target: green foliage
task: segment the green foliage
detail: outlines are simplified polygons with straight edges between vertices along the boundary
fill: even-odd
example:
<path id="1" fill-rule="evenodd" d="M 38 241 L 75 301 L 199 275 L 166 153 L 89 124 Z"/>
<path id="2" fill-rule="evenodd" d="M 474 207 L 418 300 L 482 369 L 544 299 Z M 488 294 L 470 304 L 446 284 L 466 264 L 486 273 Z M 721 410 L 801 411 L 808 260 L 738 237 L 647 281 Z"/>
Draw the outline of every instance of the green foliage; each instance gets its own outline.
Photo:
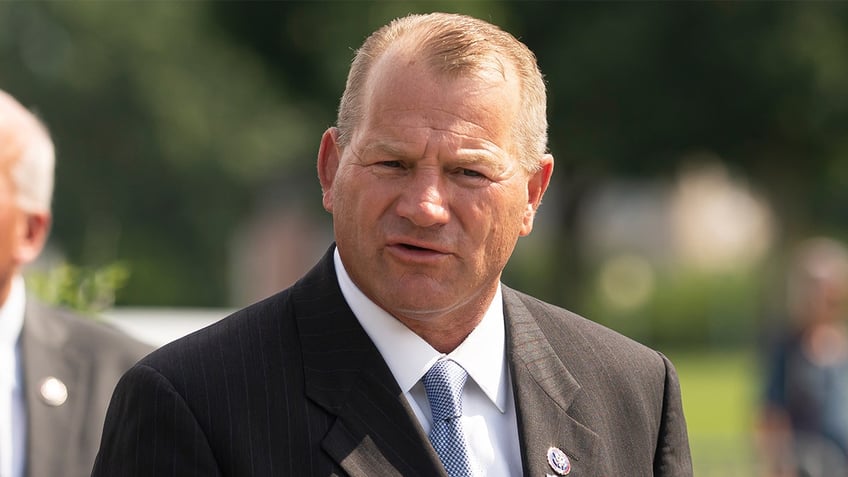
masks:
<path id="1" fill-rule="evenodd" d="M 34 295 L 47 303 L 72 309 L 85 314 L 94 315 L 112 307 L 115 302 L 116 292 L 125 285 L 130 274 L 127 265 L 123 263 L 114 263 L 101 267 L 85 267 L 75 266 L 64 262 L 46 270 L 34 270 L 27 273 L 27 285 Z"/>

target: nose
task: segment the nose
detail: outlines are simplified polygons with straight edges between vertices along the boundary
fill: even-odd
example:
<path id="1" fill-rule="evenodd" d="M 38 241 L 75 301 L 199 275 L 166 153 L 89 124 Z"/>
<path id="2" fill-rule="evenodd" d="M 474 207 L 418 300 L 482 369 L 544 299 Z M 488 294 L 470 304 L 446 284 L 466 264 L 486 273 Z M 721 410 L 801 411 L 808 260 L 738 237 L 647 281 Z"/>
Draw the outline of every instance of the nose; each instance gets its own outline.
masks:
<path id="1" fill-rule="evenodd" d="M 417 170 L 405 185 L 404 189 L 401 193 L 396 208 L 398 215 L 408 220 L 418 227 L 432 227 L 446 224 L 449 219 L 449 210 L 447 193 L 440 173 L 432 170 Z"/>

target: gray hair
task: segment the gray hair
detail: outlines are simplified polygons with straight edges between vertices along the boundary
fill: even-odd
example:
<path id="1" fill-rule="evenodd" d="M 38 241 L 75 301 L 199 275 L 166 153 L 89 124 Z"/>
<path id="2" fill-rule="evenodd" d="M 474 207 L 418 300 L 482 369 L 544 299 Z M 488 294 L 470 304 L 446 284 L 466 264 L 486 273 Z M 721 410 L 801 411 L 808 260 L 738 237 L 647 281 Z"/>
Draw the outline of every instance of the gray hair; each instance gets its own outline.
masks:
<path id="1" fill-rule="evenodd" d="M 513 127 L 513 136 L 518 150 L 519 160 L 525 170 L 536 171 L 547 148 L 546 94 L 544 81 L 533 52 L 510 34 L 487 22 L 464 15 L 440 13 L 410 15 L 396 19 L 371 34 L 356 52 L 348 76 L 345 90 L 341 99 L 338 114 L 339 144 L 343 147 L 349 146 L 354 130 L 364 117 L 363 93 L 369 72 L 378 59 L 392 47 L 403 40 L 404 44 L 414 46 L 414 51 L 423 56 L 435 71 L 454 76 L 468 75 L 490 68 L 505 74 L 505 68 L 512 67 L 519 79 L 521 105 Z"/>
<path id="2" fill-rule="evenodd" d="M 0 173 L 8 173 L 14 187 L 18 205 L 22 209 L 29 212 L 46 212 L 50 211 L 54 181 L 55 153 L 53 143 L 46 127 L 36 116 L 25 108 L 10 95 L 0 89 L 0 168 Z"/>

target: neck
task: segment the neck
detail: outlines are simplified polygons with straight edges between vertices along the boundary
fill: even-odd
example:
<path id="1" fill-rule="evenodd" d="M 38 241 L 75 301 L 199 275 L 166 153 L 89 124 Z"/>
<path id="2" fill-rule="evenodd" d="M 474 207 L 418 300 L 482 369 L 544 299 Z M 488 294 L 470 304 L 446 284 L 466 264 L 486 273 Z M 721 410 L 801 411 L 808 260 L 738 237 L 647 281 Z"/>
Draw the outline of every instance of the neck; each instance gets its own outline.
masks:
<path id="1" fill-rule="evenodd" d="M 493 289 L 474 300 L 449 311 L 435 315 L 415 314 L 406 313 L 393 315 L 397 319 L 429 344 L 440 353 L 448 354 L 457 348 L 480 323 L 491 305 L 497 290 Z"/>
<path id="2" fill-rule="evenodd" d="M 462 322 L 445 320 L 430 321 L 410 320 L 398 319 L 440 353 L 448 354 L 457 348 L 470 334 L 482 320 L 483 316 L 482 314 L 473 320 L 463 320 Z"/>
<path id="3" fill-rule="evenodd" d="M 5 304 L 8 298 L 11 291 L 12 279 L 14 275 L 12 273 L 7 277 L 0 277 L 3 280 L 0 280 L 0 309 Z"/>

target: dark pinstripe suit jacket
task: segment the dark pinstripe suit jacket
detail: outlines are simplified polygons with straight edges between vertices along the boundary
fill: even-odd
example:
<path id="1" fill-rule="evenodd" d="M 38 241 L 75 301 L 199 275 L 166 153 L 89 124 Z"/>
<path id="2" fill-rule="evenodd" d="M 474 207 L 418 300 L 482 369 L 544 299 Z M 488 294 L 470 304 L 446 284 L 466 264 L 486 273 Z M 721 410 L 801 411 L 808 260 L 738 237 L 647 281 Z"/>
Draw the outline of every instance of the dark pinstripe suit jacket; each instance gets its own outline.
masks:
<path id="1" fill-rule="evenodd" d="M 153 353 L 129 371 L 120 381 L 111 402 L 93 476 L 142 476 L 445 476 L 443 468 L 380 354 L 356 320 L 337 286 L 331 250 L 311 272 L 290 288 Z M 692 476 L 688 443 L 677 379 L 672 366 L 662 355 L 583 318 L 504 287 L 508 353 L 517 409 L 524 476 L 543 476 L 554 473 L 545 459 L 549 446 L 559 447 L 571 458 L 573 476 Z"/>
<path id="2" fill-rule="evenodd" d="M 25 476 L 30 477 L 81 477 L 89 475 L 98 447 L 107 407 L 115 385 L 123 373 L 153 348 L 136 341 L 114 329 L 43 304 L 28 298 L 21 338 L 27 422 L 27 448 Z M 67 387 L 67 398 L 63 401 L 51 401 L 45 398 L 40 389 L 45 379 L 51 377 L 59 380 Z"/>

